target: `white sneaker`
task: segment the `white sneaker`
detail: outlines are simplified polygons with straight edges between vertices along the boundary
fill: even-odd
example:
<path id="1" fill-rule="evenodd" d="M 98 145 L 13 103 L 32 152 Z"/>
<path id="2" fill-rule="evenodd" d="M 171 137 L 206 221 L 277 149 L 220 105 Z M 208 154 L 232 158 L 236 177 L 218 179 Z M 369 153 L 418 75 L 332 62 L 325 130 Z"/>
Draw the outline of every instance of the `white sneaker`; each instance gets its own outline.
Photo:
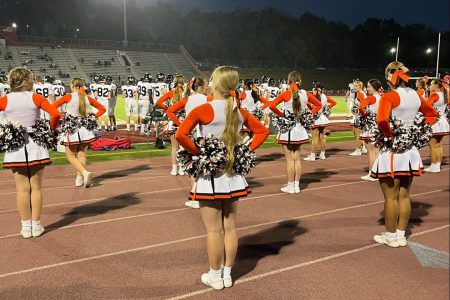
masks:
<path id="1" fill-rule="evenodd" d="M 76 187 L 80 187 L 84 185 L 84 181 L 82 176 L 77 176 L 75 181 L 75 185 Z"/>
<path id="2" fill-rule="evenodd" d="M 364 176 L 361 176 L 361 179 L 367 181 L 371 182 L 375 182 L 379 180 L 377 178 L 373 178 L 369 175 L 371 174 L 368 174 Z"/>
<path id="3" fill-rule="evenodd" d="M 325 160 L 326 159 L 325 154 L 326 153 L 320 153 L 319 158 L 320 159 Z"/>
<path id="4" fill-rule="evenodd" d="M 36 228 L 32 228 L 32 235 L 33 237 L 37 237 L 41 236 L 44 232 L 44 230 L 45 232 L 44 227 L 40 226 Z"/>
<path id="5" fill-rule="evenodd" d="M 178 174 L 178 175 L 183 176 L 185 175 L 184 171 L 180 168 L 179 167 Z"/>
<path id="6" fill-rule="evenodd" d="M 204 273 L 203 275 L 202 273 L 201 279 L 202 283 L 211 287 L 216 290 L 222 290 L 224 287 L 224 282 L 222 278 L 214 280 L 213 281 L 209 273 Z"/>
<path id="7" fill-rule="evenodd" d="M 436 169 L 429 167 L 428 167 L 424 169 L 424 172 L 431 173 L 439 173 L 440 171 L 440 169 Z"/>
<path id="8" fill-rule="evenodd" d="M 351 156 L 361 156 L 362 154 L 361 149 L 356 149 L 351 153 L 347 155 Z"/>
<path id="9" fill-rule="evenodd" d="M 304 158 L 305 161 L 315 161 L 315 154 L 311 154 L 309 155 Z"/>
<path id="10" fill-rule="evenodd" d="M 185 206 L 188 207 L 196 209 L 199 209 L 200 208 L 199 201 L 189 200 L 185 202 Z"/>
<path id="11" fill-rule="evenodd" d="M 296 186 L 294 186 L 294 193 L 300 193 L 301 192 L 300 187 Z"/>
<path id="12" fill-rule="evenodd" d="M 92 181 L 93 177 L 92 173 L 87 171 L 86 169 L 83 173 L 84 182 L 84 186 L 85 188 L 89 188 L 92 185 Z"/>
<path id="13" fill-rule="evenodd" d="M 403 247 L 407 246 L 407 242 L 406 237 L 401 237 L 403 238 L 397 238 L 398 243 L 399 247 Z"/>
<path id="14" fill-rule="evenodd" d="M 377 243 L 386 245 L 394 248 L 398 248 L 400 245 L 400 244 L 397 238 L 390 238 L 388 237 L 386 232 L 383 232 L 379 235 L 375 235 L 373 238 Z"/>
<path id="15" fill-rule="evenodd" d="M 30 228 L 22 228 L 21 232 L 20 233 L 25 239 L 33 237 L 32 236 L 32 229 Z"/>
<path id="16" fill-rule="evenodd" d="M 233 283 L 231 275 L 225 275 L 224 273 L 223 278 L 223 283 L 225 288 L 228 288 L 233 286 Z"/>
<path id="17" fill-rule="evenodd" d="M 361 151 L 363 155 L 364 154 L 367 154 L 368 151 L 366 147 L 363 147 Z"/>
<path id="18" fill-rule="evenodd" d="M 179 175 L 178 174 L 178 173 L 176 169 L 172 169 L 172 172 L 171 170 L 170 175 L 175 176 Z"/>
<path id="19" fill-rule="evenodd" d="M 288 186 L 283 187 L 280 189 L 281 191 L 286 193 L 293 194 L 295 193 L 295 188 L 291 187 L 287 185 Z"/>

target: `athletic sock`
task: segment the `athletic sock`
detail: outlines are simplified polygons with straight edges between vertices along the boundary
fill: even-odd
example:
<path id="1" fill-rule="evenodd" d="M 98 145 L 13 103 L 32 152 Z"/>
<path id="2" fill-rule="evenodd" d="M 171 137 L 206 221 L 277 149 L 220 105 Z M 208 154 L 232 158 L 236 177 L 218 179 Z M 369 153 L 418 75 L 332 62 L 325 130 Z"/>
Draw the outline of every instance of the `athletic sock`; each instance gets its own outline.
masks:
<path id="1" fill-rule="evenodd" d="M 32 223 L 32 228 L 38 228 L 42 227 L 41 224 L 40 220 L 36 221 L 33 220 L 31 223 Z"/>
<path id="2" fill-rule="evenodd" d="M 226 275 L 231 275 L 231 271 L 232 267 L 225 267 L 227 266 L 223 267 L 223 274 Z"/>
<path id="3" fill-rule="evenodd" d="M 396 237 L 399 238 L 404 238 L 405 236 L 405 231 L 404 231 L 397 229 L 396 232 Z"/>
<path id="4" fill-rule="evenodd" d="M 130 124 L 127 124 L 127 129 L 129 132 L 130 128 Z"/>
<path id="5" fill-rule="evenodd" d="M 211 267 L 209 272 L 209 274 L 211 279 L 215 281 L 221 280 L 222 276 L 220 267 L 218 270 L 213 270 Z"/>
<path id="6" fill-rule="evenodd" d="M 294 188 L 294 182 L 288 182 L 288 187 L 292 189 Z"/>
<path id="7" fill-rule="evenodd" d="M 174 164 L 176 165 L 172 165 L 172 171 L 177 172 L 178 165 Z"/>
<path id="8" fill-rule="evenodd" d="M 21 220 L 22 228 L 25 229 L 31 229 L 32 225 L 31 220 Z"/>
<path id="9" fill-rule="evenodd" d="M 325 155 L 325 154 L 324 150 L 323 153 L 321 150 L 320 155 Z"/>
<path id="10" fill-rule="evenodd" d="M 437 165 L 437 169 L 440 169 L 441 165 L 441 162 L 437 162 L 436 165 Z"/>
<path id="11" fill-rule="evenodd" d="M 391 239 L 395 239 L 397 237 L 397 233 L 395 232 L 386 232 L 386 234 L 387 238 Z"/>
<path id="12" fill-rule="evenodd" d="M 139 130 L 138 129 L 138 125 L 136 123 L 135 125 L 135 131 Z"/>

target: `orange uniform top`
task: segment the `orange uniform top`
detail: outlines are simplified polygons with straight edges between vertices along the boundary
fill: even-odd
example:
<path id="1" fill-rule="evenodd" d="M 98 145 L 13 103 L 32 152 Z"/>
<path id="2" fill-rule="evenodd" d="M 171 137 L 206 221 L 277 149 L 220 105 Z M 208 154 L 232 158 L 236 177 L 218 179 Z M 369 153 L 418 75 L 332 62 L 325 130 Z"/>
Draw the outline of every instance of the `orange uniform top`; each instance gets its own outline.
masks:
<path id="1" fill-rule="evenodd" d="M 214 109 L 210 104 L 206 103 L 192 110 L 178 129 L 176 133 L 176 138 L 181 146 L 182 146 L 188 151 L 193 154 L 199 154 L 200 150 L 194 143 L 189 136 L 191 132 L 197 125 L 197 124 L 206 125 L 210 124 L 214 119 Z M 257 148 L 265 141 L 269 134 L 268 129 L 258 120 L 244 109 L 239 109 L 243 119 L 243 123 L 250 131 L 254 133 L 253 139 L 250 145 L 250 150 L 254 151 Z"/>
<path id="2" fill-rule="evenodd" d="M 38 94 L 33 93 L 32 98 L 33 102 L 36 107 L 45 111 L 50 114 L 51 118 L 50 123 L 51 128 L 54 129 L 57 127 L 61 114 L 55 107 L 50 104 L 46 98 Z M 7 95 L 0 97 L 0 111 L 4 111 L 6 109 L 8 100 L 7 99 Z"/>
<path id="3" fill-rule="evenodd" d="M 439 96 L 438 94 L 433 92 L 427 99 L 428 104 L 432 105 L 439 100 Z"/>
<path id="4" fill-rule="evenodd" d="M 365 108 L 376 103 L 376 99 L 375 96 L 368 96 L 362 100 L 361 101 L 358 107 L 359 111 L 361 116 L 365 116 Z"/>
<path id="5" fill-rule="evenodd" d="M 420 88 L 420 89 L 417 90 L 417 92 L 419 96 L 424 97 L 425 93 L 425 90 Z"/>
<path id="6" fill-rule="evenodd" d="M 389 91 L 382 96 L 380 100 L 379 105 L 377 117 L 377 122 L 380 129 L 384 134 L 385 136 L 390 137 L 392 136 L 392 132 L 390 127 L 389 120 L 391 114 L 391 110 L 399 106 L 400 104 L 400 98 L 399 94 L 394 91 Z M 419 96 L 421 104 L 419 111 L 423 113 L 426 118 L 428 124 L 434 124 L 438 116 L 437 112 L 426 100 Z"/>
<path id="7" fill-rule="evenodd" d="M 102 105 L 97 101 L 89 96 L 87 96 L 89 102 L 91 106 L 95 107 L 98 111 L 96 114 L 97 119 L 98 118 L 103 115 L 106 111 L 105 107 Z M 69 103 L 72 99 L 72 94 L 66 94 L 58 99 L 57 101 L 53 103 L 53 105 L 55 108 L 59 108 L 61 105 Z"/>
<path id="8" fill-rule="evenodd" d="M 167 117 L 171 120 L 177 125 L 179 126 L 181 123 L 177 117 L 176 117 L 175 113 L 181 110 L 185 107 L 188 100 L 188 98 L 184 98 L 167 108 L 166 113 Z M 163 108 L 162 107 L 158 104 L 161 108 Z"/>
<path id="9" fill-rule="evenodd" d="M 292 99 L 292 94 L 290 91 L 286 91 L 282 93 L 270 103 L 269 107 L 273 112 L 279 116 L 283 116 L 284 114 L 279 110 L 278 110 L 276 106 L 282 102 L 286 102 Z M 312 105 L 313 106 L 312 110 L 312 114 L 317 114 L 317 113 L 322 107 L 322 103 L 312 94 L 308 92 L 306 92 L 308 100 L 308 102 L 307 103 Z"/>
<path id="10" fill-rule="evenodd" d="M 263 97 L 258 95 L 258 100 L 262 102 L 263 104 L 262 108 L 260 109 L 264 109 L 268 107 L 269 107 L 270 103 L 271 102 L 267 100 L 267 99 Z M 239 95 L 239 100 L 243 100 L 246 99 L 247 95 L 245 92 L 241 92 Z"/>
<path id="11" fill-rule="evenodd" d="M 165 101 L 173 98 L 174 96 L 174 91 L 172 90 L 163 95 L 157 100 L 156 105 L 161 108 L 165 111 L 169 110 L 168 109 L 168 107 L 164 105 L 164 103 Z"/>

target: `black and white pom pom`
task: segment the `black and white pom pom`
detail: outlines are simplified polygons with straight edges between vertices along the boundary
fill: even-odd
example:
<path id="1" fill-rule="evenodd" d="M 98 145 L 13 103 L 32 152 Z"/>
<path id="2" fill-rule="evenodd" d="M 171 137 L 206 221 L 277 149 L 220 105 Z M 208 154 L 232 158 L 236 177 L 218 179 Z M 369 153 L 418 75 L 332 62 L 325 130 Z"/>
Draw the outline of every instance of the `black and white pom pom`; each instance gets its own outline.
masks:
<path id="1" fill-rule="evenodd" d="M 183 122 L 186 117 L 186 113 L 185 109 L 182 109 L 175 113 L 176 116 L 180 122 Z"/>
<path id="2" fill-rule="evenodd" d="M 322 113 L 324 116 L 328 118 L 331 114 L 331 109 L 329 105 L 327 103 L 322 109 Z"/>
<path id="3" fill-rule="evenodd" d="M 13 151 L 23 146 L 25 142 L 25 137 L 26 129 L 22 125 L 18 124 L 14 124 L 9 121 L 5 120 L 0 123 L 0 152 Z"/>
<path id="4" fill-rule="evenodd" d="M 34 142 L 42 147 L 49 149 L 52 149 L 56 147 L 58 139 L 57 135 L 52 130 L 50 126 L 50 121 L 42 119 L 37 119 L 35 123 L 31 128 L 31 131 L 28 132 L 29 136 Z"/>
<path id="5" fill-rule="evenodd" d="M 429 140 L 432 138 L 432 126 L 427 123 L 426 119 L 422 113 L 418 112 L 414 120 L 411 133 L 412 133 L 413 137 L 413 145 L 418 149 L 420 149 L 428 145 Z"/>
<path id="6" fill-rule="evenodd" d="M 274 126 L 276 128 L 282 133 L 288 132 L 294 128 L 296 124 L 295 115 L 286 109 L 284 112 L 284 116 L 280 116 L 274 115 L 272 117 L 272 123 Z"/>
<path id="7" fill-rule="evenodd" d="M 351 111 L 353 115 L 357 115 L 359 114 L 359 110 L 358 105 L 353 105 L 351 109 Z"/>
<path id="8" fill-rule="evenodd" d="M 225 144 L 220 140 L 214 137 L 199 137 L 194 140 L 194 142 L 200 149 L 201 153 L 198 155 L 193 155 L 183 149 L 180 149 L 177 154 L 177 159 L 184 171 L 194 177 L 205 176 L 213 176 L 221 173 L 225 170 L 227 150 Z"/>
<path id="9" fill-rule="evenodd" d="M 254 117 L 260 121 L 263 119 L 264 115 L 264 113 L 262 109 L 258 107 L 256 107 L 251 113 Z"/>
<path id="10" fill-rule="evenodd" d="M 398 119 L 394 119 L 392 123 L 392 131 L 393 135 L 392 146 L 392 151 L 395 153 L 403 153 L 412 148 L 413 142 L 412 126 L 407 125 L 403 121 Z"/>
<path id="11" fill-rule="evenodd" d="M 302 126 L 306 129 L 308 130 L 312 129 L 316 118 L 309 109 L 305 109 L 300 115 L 299 117 L 299 121 Z"/>
<path id="12" fill-rule="evenodd" d="M 75 130 L 79 129 L 82 125 L 82 121 L 80 117 L 65 113 L 61 121 L 61 126 L 60 126 L 62 131 L 65 132 L 73 133 Z"/>
<path id="13" fill-rule="evenodd" d="M 450 123 L 450 105 L 447 105 L 445 109 L 444 114 L 448 122 Z"/>
<path id="14" fill-rule="evenodd" d="M 90 112 L 86 117 L 82 118 L 81 119 L 81 125 L 85 127 L 87 130 L 92 131 L 98 128 L 98 119 L 96 115 L 94 113 Z"/>
<path id="15" fill-rule="evenodd" d="M 249 146 L 245 143 L 246 144 L 239 144 L 235 146 L 234 151 L 234 157 L 233 170 L 234 174 L 237 174 L 245 176 L 246 175 L 250 172 L 251 168 L 255 167 L 256 163 L 255 164 L 256 158 L 256 154 L 250 150 Z"/>
<path id="16" fill-rule="evenodd" d="M 377 126 L 372 128 L 369 131 L 369 136 L 372 143 L 373 141 L 374 146 L 378 148 L 382 151 L 386 151 L 391 149 L 392 143 L 392 139 L 385 136 L 383 132 Z"/>
<path id="17" fill-rule="evenodd" d="M 377 126 L 376 118 L 376 114 L 366 108 L 365 112 L 365 116 L 361 116 L 360 114 L 356 115 L 355 120 L 354 126 L 364 131 L 368 131 L 374 127 Z"/>

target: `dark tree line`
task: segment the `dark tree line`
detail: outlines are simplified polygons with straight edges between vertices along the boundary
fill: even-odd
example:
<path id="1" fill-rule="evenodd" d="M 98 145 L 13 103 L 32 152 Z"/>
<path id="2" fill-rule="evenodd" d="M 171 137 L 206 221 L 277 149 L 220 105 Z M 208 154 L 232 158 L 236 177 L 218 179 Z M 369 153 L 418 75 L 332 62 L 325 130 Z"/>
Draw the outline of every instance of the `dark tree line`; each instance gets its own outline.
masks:
<path id="1" fill-rule="evenodd" d="M 185 10 L 166 3 L 161 3 L 140 7 L 131 0 L 128 3 L 128 40 L 150 42 L 183 44 L 195 58 L 202 60 L 210 59 L 220 61 L 266 61 L 275 66 L 346 68 L 382 68 L 395 57 L 389 50 L 395 46 L 397 37 L 400 36 L 400 45 L 399 58 L 413 68 L 435 67 L 437 35 L 435 30 L 423 24 L 400 25 L 392 19 L 378 19 L 370 18 L 353 29 L 342 23 L 331 22 L 319 17 L 307 13 L 297 18 L 272 8 L 256 11 L 238 9 L 233 12 L 205 12 L 197 9 Z M 4 26 L 16 21 L 20 36 L 31 35 L 58 37 L 73 37 L 112 40 L 123 40 L 123 8 L 108 2 L 80 0 L 0 0 L 0 19 Z M 450 67 L 449 30 L 441 36 L 441 66 Z M 424 50 L 430 46 L 434 51 L 427 56 Z"/>

